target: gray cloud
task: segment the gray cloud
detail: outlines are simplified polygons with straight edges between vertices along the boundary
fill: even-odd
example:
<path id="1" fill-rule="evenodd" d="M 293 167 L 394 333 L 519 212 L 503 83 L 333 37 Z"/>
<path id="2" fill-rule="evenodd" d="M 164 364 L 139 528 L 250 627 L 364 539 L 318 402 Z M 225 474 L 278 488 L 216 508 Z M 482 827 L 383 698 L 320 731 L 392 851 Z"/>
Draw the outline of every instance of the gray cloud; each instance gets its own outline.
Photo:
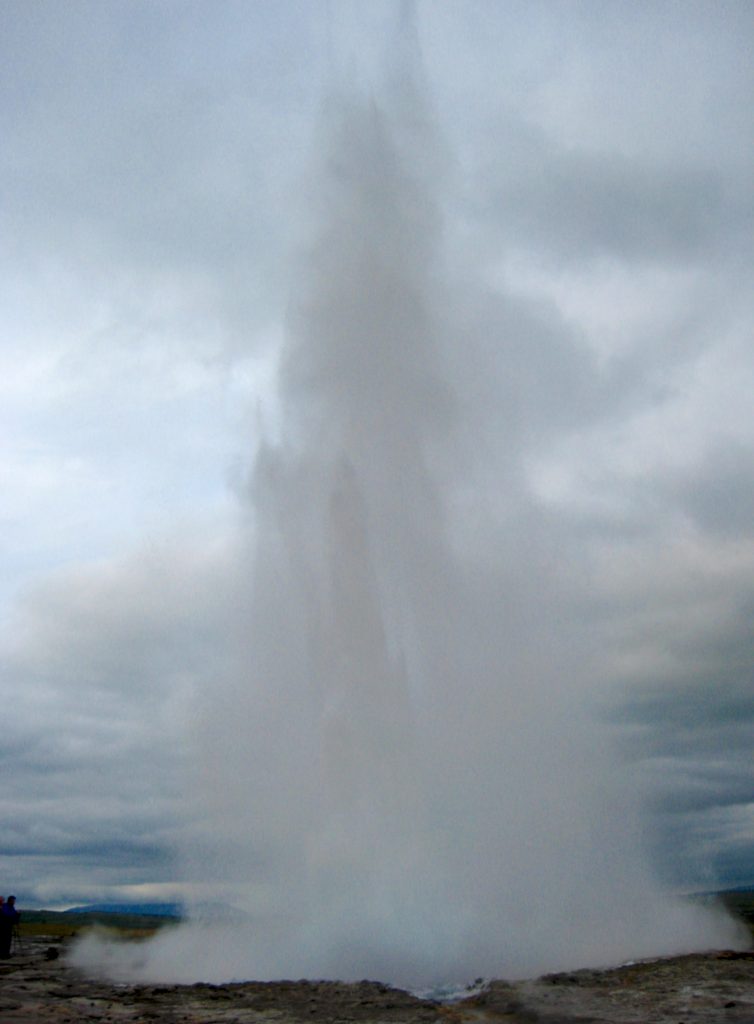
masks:
<path id="1" fill-rule="evenodd" d="M 59 289 L 73 274 L 89 288 L 89 301 L 112 304 L 133 333 L 148 306 L 167 292 L 176 300 L 172 314 L 183 336 L 205 346 L 221 320 L 224 346 L 238 347 L 237 330 L 245 330 L 244 346 L 248 349 L 253 325 L 263 323 L 281 303 L 283 276 L 280 262 L 286 239 L 277 228 L 291 189 L 290 168 L 300 160 L 312 101 L 301 77 L 312 72 L 292 57 L 313 27 L 290 8 L 271 19 L 263 9 L 228 3 L 219 21 L 195 3 L 177 11 L 79 2 L 62 11 L 54 4 L 6 6 L 4 73 L 7 95 L 3 175 L 11 194 L 4 213 L 16 263 L 48 274 Z M 213 47 L 222 51 L 222 59 L 210 59 Z M 272 63 L 276 74 L 264 77 Z"/>
<path id="2" fill-rule="evenodd" d="M 62 892 L 84 894 L 87 875 L 100 892 L 143 881 L 176 881 L 175 845 L 188 817 L 183 805 L 191 721 L 191 702 L 197 690 L 210 686 L 224 664 L 222 624 L 231 622 L 235 572 L 227 553 L 214 542 L 202 549 L 191 534 L 182 544 L 164 543 L 115 562 L 64 570 L 29 593 L 6 634 L 1 663 L 7 692 L 14 695 L 0 743 L 0 760 L 7 776 L 0 811 L 4 873 L 27 897 L 55 891 L 55 876 Z"/>
<path id="3" fill-rule="evenodd" d="M 751 535 L 754 518 L 754 447 L 735 438 L 730 438 L 725 442 L 714 445 L 691 470 L 684 474 L 677 472 L 663 481 L 658 481 L 657 486 L 666 492 L 669 501 L 675 500 L 680 508 L 701 531 L 733 540 L 738 539 L 744 540 Z"/>
<path id="4" fill-rule="evenodd" d="M 505 238 L 525 247 L 545 248 L 551 257 L 557 254 L 566 259 L 592 259 L 603 257 L 654 262 L 664 260 L 694 260 L 730 241 L 731 229 L 735 237 L 748 238 L 752 212 L 747 191 L 741 186 L 737 194 L 727 195 L 722 172 L 715 167 L 655 164 L 612 152 L 579 152 L 541 134 L 514 124 L 501 126 L 501 143 L 504 149 L 494 170 L 490 169 L 484 204 L 485 215 L 494 209 Z"/>

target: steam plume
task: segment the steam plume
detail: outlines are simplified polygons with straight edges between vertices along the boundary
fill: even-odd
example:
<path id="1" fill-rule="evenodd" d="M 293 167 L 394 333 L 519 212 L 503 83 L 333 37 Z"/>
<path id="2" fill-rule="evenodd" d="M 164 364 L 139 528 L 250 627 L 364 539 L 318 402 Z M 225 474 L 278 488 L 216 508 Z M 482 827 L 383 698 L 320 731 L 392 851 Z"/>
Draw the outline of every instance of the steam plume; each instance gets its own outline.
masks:
<path id="1" fill-rule="evenodd" d="M 477 519 L 485 543 L 494 533 L 482 500 L 476 505 L 468 439 L 469 393 L 457 394 L 450 367 L 460 345 L 468 362 L 484 359 L 473 335 L 451 335 L 445 313 L 453 286 L 443 270 L 439 146 L 411 76 L 404 75 L 385 104 L 340 97 L 325 113 L 314 237 L 295 290 L 280 378 L 281 436 L 260 451 L 251 486 L 254 545 L 247 592 L 229 629 L 230 664 L 203 709 L 198 793 L 203 824 L 187 862 L 213 898 L 240 911 L 233 923 L 197 922 L 157 937 L 124 972 L 175 980 L 291 977 L 373 977 L 410 984 L 462 981 L 481 975 L 507 976 L 735 942 L 732 924 L 662 893 L 643 855 L 635 809 L 587 712 L 578 634 L 569 630 L 551 568 L 534 554 L 542 543 L 557 561 L 557 536 L 531 518 L 515 474 L 501 471 L 500 488 L 507 488 L 496 545 L 481 548 L 468 519 Z"/>

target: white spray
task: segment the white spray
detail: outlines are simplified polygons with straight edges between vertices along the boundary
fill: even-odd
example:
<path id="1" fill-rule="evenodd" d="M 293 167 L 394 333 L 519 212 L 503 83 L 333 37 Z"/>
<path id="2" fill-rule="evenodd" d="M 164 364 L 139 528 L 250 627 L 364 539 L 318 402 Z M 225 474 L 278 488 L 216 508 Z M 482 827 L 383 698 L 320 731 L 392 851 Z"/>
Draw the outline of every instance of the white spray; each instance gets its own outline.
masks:
<path id="1" fill-rule="evenodd" d="M 282 436 L 262 449 L 252 481 L 254 554 L 249 559 L 249 588 L 229 629 L 230 664 L 202 705 L 196 788 L 203 826 L 193 832 L 186 864 L 202 896 L 237 910 L 232 922 L 200 920 L 163 934 L 131 956 L 89 942 L 76 954 L 85 963 L 104 956 L 110 972 L 168 980 L 301 977 L 375 978 L 413 985 L 522 974 L 735 942 L 731 922 L 663 894 L 646 864 L 632 799 L 619 788 L 579 685 L 579 642 L 557 596 L 557 539 L 538 528 L 509 474 L 500 473 L 499 539 L 489 548 L 491 512 L 475 499 L 471 464 L 484 456 L 468 447 L 469 393 L 456 394 L 450 365 L 484 359 L 473 335 L 451 334 L 447 312 L 451 287 L 441 266 L 442 234 L 432 129 L 416 92 L 406 75 L 387 104 L 340 98 L 325 113 L 314 238 L 294 298 L 280 380 Z M 474 539 L 477 520 L 486 548 Z"/>

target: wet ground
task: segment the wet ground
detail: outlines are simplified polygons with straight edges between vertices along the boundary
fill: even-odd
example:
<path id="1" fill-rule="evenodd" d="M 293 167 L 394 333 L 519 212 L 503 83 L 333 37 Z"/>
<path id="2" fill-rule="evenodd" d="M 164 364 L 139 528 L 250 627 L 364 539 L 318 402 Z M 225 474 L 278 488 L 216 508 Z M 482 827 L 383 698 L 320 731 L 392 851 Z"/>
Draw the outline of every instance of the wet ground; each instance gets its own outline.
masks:
<path id="1" fill-rule="evenodd" d="M 66 963 L 64 949 L 48 939 L 28 939 L 10 961 L 0 962 L 0 1024 L 88 1022 L 184 1024 L 286 1024 L 313 1022 L 384 1024 L 506 1022 L 512 1024 L 690 1024 L 754 1024 L 754 952 L 697 954 L 604 970 L 580 970 L 512 984 L 493 980 L 480 992 L 452 1005 L 438 1004 L 376 982 L 345 983 L 300 981 L 254 982 L 223 985 L 118 985 L 87 977 Z"/>

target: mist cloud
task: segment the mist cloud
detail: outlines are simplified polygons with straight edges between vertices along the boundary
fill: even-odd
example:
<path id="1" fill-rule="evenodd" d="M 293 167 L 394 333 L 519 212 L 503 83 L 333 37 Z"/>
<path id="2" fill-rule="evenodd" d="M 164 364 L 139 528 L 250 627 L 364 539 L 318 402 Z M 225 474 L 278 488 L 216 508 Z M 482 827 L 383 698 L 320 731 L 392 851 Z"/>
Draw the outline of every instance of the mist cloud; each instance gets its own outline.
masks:
<path id="1" fill-rule="evenodd" d="M 262 446 L 250 493 L 256 513 L 253 580 L 233 645 L 238 659 L 203 706 L 197 792 L 205 821 L 200 848 L 189 852 L 191 878 L 248 913 L 253 923 L 217 933 L 221 959 L 196 958 L 196 925 L 152 945 L 143 968 L 122 966 L 146 977 L 318 976 L 382 976 L 404 983 L 433 983 L 477 973 L 510 974 L 687 948 L 691 932 L 700 943 L 737 942 L 734 925 L 662 893 L 643 848 L 638 804 L 590 709 L 600 660 L 566 603 L 578 587 L 567 569 L 551 570 L 562 559 L 563 535 L 553 519 L 528 515 L 534 506 L 522 467 L 506 476 L 505 543 L 488 544 L 502 520 L 477 478 L 472 510 L 486 528 L 485 565 L 462 541 L 454 495 L 472 491 L 466 465 L 453 462 L 455 426 L 464 416 L 444 359 L 443 272 L 437 263 L 442 192 L 413 157 L 412 134 L 431 138 L 431 123 L 409 78 L 393 104 L 336 96 L 324 111 L 315 180 L 320 181 L 320 218 L 296 288 L 281 370 L 281 438 Z M 478 360 L 477 332 L 466 332 L 467 355 Z M 506 438 L 519 459 L 528 438 Z"/>

